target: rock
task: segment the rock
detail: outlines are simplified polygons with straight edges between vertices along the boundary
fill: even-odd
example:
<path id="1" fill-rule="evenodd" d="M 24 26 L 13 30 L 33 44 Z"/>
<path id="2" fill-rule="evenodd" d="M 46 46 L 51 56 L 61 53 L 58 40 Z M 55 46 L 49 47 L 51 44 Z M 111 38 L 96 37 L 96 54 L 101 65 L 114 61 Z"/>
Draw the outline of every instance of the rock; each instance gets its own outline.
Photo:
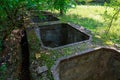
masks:
<path id="1" fill-rule="evenodd" d="M 16 34 L 21 30 L 17 29 L 12 31 L 13 34 Z"/>
<path id="2" fill-rule="evenodd" d="M 51 80 L 47 77 L 47 73 L 43 73 L 42 76 L 42 80 Z"/>
<path id="3" fill-rule="evenodd" d="M 7 78 L 7 80 L 14 80 L 11 78 Z"/>
<path id="4" fill-rule="evenodd" d="M 49 69 L 45 66 L 39 67 L 41 66 L 37 67 L 36 71 L 38 75 L 39 74 L 40 74 L 48 70 Z"/>
<path id="5" fill-rule="evenodd" d="M 116 48 L 119 48 L 120 45 L 116 44 L 114 44 L 115 49 Z"/>

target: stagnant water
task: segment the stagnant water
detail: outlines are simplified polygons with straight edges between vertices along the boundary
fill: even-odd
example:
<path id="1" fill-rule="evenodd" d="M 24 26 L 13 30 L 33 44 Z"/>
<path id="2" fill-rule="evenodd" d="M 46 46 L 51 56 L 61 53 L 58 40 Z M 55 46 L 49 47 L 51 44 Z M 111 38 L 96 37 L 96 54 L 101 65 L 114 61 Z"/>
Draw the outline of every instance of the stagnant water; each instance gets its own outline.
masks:
<path id="1" fill-rule="evenodd" d="M 31 80 L 30 77 L 29 63 L 29 51 L 27 38 L 26 31 L 23 31 L 23 35 L 24 35 L 21 40 L 21 44 L 20 42 L 21 46 L 21 50 L 22 60 L 21 73 L 20 79 L 21 78 L 20 80 Z"/>
<path id="2" fill-rule="evenodd" d="M 63 23 L 61 24 L 52 24 L 48 25 L 40 26 L 40 37 L 42 42 L 44 46 L 53 48 L 66 45 L 68 44 L 72 44 L 77 42 L 86 41 L 84 40 L 89 40 L 90 35 L 89 37 L 88 35 L 84 33 L 79 30 L 78 30 L 72 26 L 68 24 Z"/>

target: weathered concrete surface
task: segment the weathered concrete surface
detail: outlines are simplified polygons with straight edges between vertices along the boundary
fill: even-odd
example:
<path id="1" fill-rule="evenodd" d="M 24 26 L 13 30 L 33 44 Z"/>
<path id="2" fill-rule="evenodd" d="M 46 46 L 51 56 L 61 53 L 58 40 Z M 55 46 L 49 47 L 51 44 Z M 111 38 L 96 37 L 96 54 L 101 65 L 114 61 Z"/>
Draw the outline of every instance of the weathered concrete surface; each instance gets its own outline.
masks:
<path id="1" fill-rule="evenodd" d="M 84 53 L 80 53 L 77 55 L 71 56 L 67 58 L 63 58 L 57 61 L 56 65 L 53 67 L 52 72 L 54 76 L 54 79 L 57 80 L 120 80 L 120 51 L 117 51 L 113 49 L 105 48 L 99 48 L 97 49 L 88 51 L 82 52 Z"/>

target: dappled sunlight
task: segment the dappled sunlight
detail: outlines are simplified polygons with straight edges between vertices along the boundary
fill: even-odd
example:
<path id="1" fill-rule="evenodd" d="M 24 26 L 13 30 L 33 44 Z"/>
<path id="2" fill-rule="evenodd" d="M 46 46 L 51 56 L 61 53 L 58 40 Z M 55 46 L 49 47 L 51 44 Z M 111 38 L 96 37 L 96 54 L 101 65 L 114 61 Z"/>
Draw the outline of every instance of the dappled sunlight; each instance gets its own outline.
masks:
<path id="1" fill-rule="evenodd" d="M 93 34 L 94 32 L 94 37 L 93 41 L 96 43 L 104 44 L 108 45 L 112 45 L 117 43 L 117 44 L 119 43 L 120 45 L 120 18 L 118 18 L 118 20 L 113 22 L 113 24 L 109 32 L 109 33 L 106 34 L 106 32 L 108 29 L 108 25 L 109 21 L 105 21 L 105 17 L 104 13 L 106 9 L 107 9 L 107 10 L 109 14 L 108 16 L 112 16 L 112 14 L 111 14 L 113 10 L 113 9 L 109 7 L 109 8 L 104 7 L 106 6 L 94 5 L 78 5 L 80 6 L 76 6 L 76 8 L 74 8 L 68 9 L 70 10 L 66 13 L 67 14 L 61 17 L 61 18 L 63 22 L 71 22 L 77 24 L 86 28 L 92 31 Z"/>
<path id="2" fill-rule="evenodd" d="M 100 42 L 100 44 L 102 43 L 106 45 L 113 46 L 116 44 L 119 46 L 120 46 L 120 34 L 119 36 L 120 32 L 120 31 L 116 31 L 119 30 L 120 30 L 120 28 L 118 29 L 117 30 L 117 26 L 115 30 L 114 27 L 112 28 L 111 29 L 108 33 L 106 33 L 106 29 L 101 30 L 103 29 L 100 30 L 100 28 L 95 35 L 94 33 L 94 39 L 97 44 L 99 44 L 98 42 Z"/>
<path id="3" fill-rule="evenodd" d="M 100 39 L 102 37 L 99 35 L 95 35 L 95 37 Z"/>
<path id="4" fill-rule="evenodd" d="M 75 14 L 86 18 L 91 18 L 100 22 L 104 22 L 104 19 L 101 14 L 104 14 L 105 8 L 106 7 L 100 6 L 94 6 L 86 5 L 88 6 L 84 5 L 79 5 L 81 6 L 78 6 L 75 8 L 70 9 L 67 13 L 67 16 L 69 14 L 73 15 L 71 14 Z"/>
<path id="5" fill-rule="evenodd" d="M 109 40 L 104 42 L 106 43 L 105 44 L 109 45 L 113 45 L 115 44 L 111 41 Z"/>
<path id="6" fill-rule="evenodd" d="M 80 15 L 75 14 L 72 14 L 64 16 L 60 19 L 63 19 L 61 20 L 67 22 L 67 21 L 77 24 L 86 28 L 90 30 L 95 32 L 97 27 L 99 27 L 103 26 L 103 23 L 102 23 L 91 18 L 87 18 L 83 17 Z"/>

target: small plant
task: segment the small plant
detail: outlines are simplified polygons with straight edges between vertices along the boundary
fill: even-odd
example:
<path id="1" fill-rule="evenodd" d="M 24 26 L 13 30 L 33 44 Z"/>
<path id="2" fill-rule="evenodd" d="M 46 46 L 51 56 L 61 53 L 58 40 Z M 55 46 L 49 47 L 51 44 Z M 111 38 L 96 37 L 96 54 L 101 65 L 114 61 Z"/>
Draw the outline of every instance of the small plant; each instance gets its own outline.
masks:
<path id="1" fill-rule="evenodd" d="M 7 69 L 6 63 L 3 63 L 0 67 L 0 80 L 5 80 L 6 77 L 5 72 Z"/>
<path id="2" fill-rule="evenodd" d="M 0 54 L 2 51 L 2 41 L 0 39 Z"/>
<path id="3" fill-rule="evenodd" d="M 5 72 L 7 68 L 6 65 L 6 63 L 3 63 L 0 67 L 0 71 L 3 72 Z"/>

